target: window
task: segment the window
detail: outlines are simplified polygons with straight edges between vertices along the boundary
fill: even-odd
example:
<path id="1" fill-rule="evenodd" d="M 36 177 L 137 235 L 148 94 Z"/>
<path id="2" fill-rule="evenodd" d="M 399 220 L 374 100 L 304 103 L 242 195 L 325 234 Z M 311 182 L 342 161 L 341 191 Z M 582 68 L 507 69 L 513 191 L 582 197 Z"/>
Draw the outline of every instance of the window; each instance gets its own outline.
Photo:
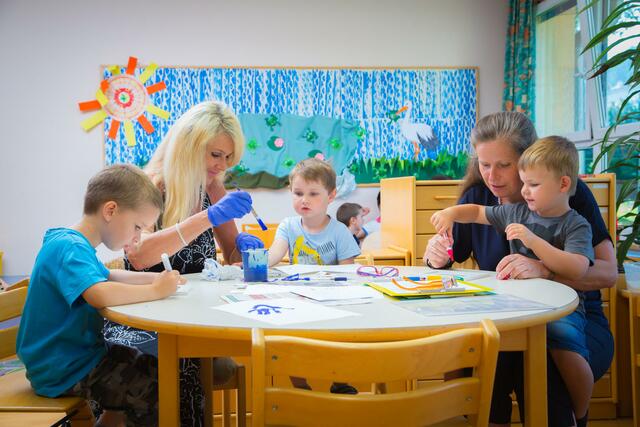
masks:
<path id="1" fill-rule="evenodd" d="M 604 19 L 616 5 L 616 0 L 604 0 L 580 13 L 591 0 L 545 0 L 536 7 L 536 28 L 535 111 L 537 132 L 542 136 L 553 134 L 563 135 L 577 144 L 580 156 L 580 173 L 599 172 L 607 165 L 606 160 L 596 165 L 591 164 L 599 152 L 599 147 L 593 144 L 600 141 L 613 121 L 622 102 L 629 95 L 629 88 L 624 84 L 630 75 L 632 68 L 617 67 L 594 80 L 585 78 L 599 52 L 597 48 L 581 55 L 583 48 L 599 30 Z M 613 55 L 638 43 L 638 38 L 623 40 L 628 37 L 639 34 L 640 30 L 638 26 L 620 30 L 605 41 L 608 46 L 618 43 L 607 55 Z M 618 179 L 618 189 L 626 179 L 638 180 L 637 167 L 615 169 Z M 640 130 L 640 122 L 631 122 L 617 127 L 614 136 L 627 134 L 635 130 Z M 626 22 L 640 21 L 640 6 L 625 12 L 619 19 Z M 640 111 L 640 95 L 626 105 L 625 111 Z M 621 158 L 625 153 L 618 150 L 612 154 L 614 160 Z M 638 158 L 631 161 L 637 165 Z"/>

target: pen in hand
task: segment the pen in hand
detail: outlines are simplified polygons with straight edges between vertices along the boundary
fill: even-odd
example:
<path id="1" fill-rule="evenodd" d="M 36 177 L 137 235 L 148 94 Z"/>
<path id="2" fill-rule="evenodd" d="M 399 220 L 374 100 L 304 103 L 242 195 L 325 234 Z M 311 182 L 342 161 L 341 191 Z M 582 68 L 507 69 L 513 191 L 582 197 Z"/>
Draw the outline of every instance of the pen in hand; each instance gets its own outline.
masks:
<path id="1" fill-rule="evenodd" d="M 169 260 L 169 256 L 165 253 L 162 253 L 161 255 L 161 259 L 164 267 L 166 271 L 172 271 L 172 268 Z"/>

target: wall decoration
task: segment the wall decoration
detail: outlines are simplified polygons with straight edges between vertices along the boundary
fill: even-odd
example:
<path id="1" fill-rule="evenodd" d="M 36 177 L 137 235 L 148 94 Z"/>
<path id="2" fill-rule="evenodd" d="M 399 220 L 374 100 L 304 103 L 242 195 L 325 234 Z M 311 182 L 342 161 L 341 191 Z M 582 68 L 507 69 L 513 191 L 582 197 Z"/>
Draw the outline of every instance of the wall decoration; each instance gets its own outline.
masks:
<path id="1" fill-rule="evenodd" d="M 96 99 L 78 103 L 81 111 L 92 111 L 99 110 L 80 124 L 84 130 L 88 131 L 109 117 L 112 121 L 106 136 L 112 140 L 117 138 L 121 122 L 123 126 L 125 139 L 129 147 L 136 146 L 136 139 L 134 131 L 133 120 L 137 121 L 147 134 L 152 134 L 155 128 L 144 115 L 144 111 L 165 119 L 169 118 L 169 113 L 151 103 L 149 95 L 167 88 L 165 83 L 160 81 L 150 86 L 143 85 L 151 76 L 157 67 L 154 63 L 150 64 L 138 77 L 134 76 L 138 58 L 130 57 L 124 75 L 119 66 L 109 67 L 110 77 L 103 79 L 96 93 Z"/>
<path id="2" fill-rule="evenodd" d="M 457 179 L 463 175 L 466 167 L 469 136 L 477 117 L 477 68 L 284 68 L 236 67 L 158 67 L 149 79 L 151 83 L 166 82 L 167 90 L 157 94 L 154 99 L 155 105 L 171 114 L 171 120 L 151 122 L 159 131 L 146 135 L 139 129 L 134 130 L 138 145 L 130 148 L 122 138 L 105 138 L 105 157 L 108 164 L 122 162 L 144 165 L 175 120 L 197 102 L 216 99 L 228 104 L 238 115 L 246 138 L 246 149 L 241 163 L 229 171 L 229 182 L 233 181 L 244 187 L 281 188 L 286 185 L 288 173 L 298 161 L 308 157 L 324 158 L 332 163 L 338 173 L 352 173 L 358 183 L 376 182 L 385 177 L 414 175 L 419 179 L 428 179 L 442 175 Z M 104 69 L 104 79 L 112 78 L 111 69 Z"/>

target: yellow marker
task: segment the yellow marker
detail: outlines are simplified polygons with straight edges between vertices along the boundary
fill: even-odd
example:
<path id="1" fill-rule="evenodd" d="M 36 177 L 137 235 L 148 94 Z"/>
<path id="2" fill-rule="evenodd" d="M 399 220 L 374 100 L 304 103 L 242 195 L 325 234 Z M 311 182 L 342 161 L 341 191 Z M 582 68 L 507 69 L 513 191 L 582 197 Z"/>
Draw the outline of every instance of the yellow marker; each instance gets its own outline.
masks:
<path id="1" fill-rule="evenodd" d="M 143 84 L 148 80 L 158 67 L 156 63 L 151 63 L 139 77 L 139 81 Z"/>
<path id="2" fill-rule="evenodd" d="M 107 98 L 101 89 L 98 89 L 96 93 L 96 98 L 102 107 L 103 106 L 105 105 L 109 102 Z"/>
<path id="3" fill-rule="evenodd" d="M 135 146 L 136 144 L 135 134 L 133 125 L 131 121 L 128 120 L 123 122 L 124 126 L 124 131 L 128 146 Z"/>
<path id="4" fill-rule="evenodd" d="M 88 118 L 81 122 L 81 124 L 82 128 L 86 131 L 88 131 L 100 123 L 105 119 L 107 115 L 105 111 L 101 110 L 100 110 Z"/>
<path id="5" fill-rule="evenodd" d="M 170 115 L 168 111 L 161 109 L 151 104 L 146 105 L 146 110 L 152 114 L 164 119 L 168 119 Z"/>

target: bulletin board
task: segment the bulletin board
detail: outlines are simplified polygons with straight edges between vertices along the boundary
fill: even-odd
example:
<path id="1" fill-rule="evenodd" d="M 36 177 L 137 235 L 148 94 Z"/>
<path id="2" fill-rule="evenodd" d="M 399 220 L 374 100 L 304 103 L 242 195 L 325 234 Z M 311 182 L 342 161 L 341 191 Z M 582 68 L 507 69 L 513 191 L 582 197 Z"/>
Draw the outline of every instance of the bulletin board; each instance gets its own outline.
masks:
<path id="1" fill-rule="evenodd" d="M 287 185 L 287 174 L 297 162 L 308 157 L 317 157 L 330 161 L 339 175 L 352 173 L 357 183 L 374 183 L 385 177 L 415 175 L 419 180 L 442 177 L 461 178 L 466 168 L 470 133 L 477 120 L 478 92 L 478 67 L 443 68 L 409 67 L 351 68 L 293 67 L 207 67 L 159 66 L 148 80 L 149 85 L 164 81 L 167 88 L 150 96 L 154 105 L 170 114 L 167 120 L 151 115 L 146 117 L 156 131 L 147 134 L 141 126 L 134 126 L 136 146 L 127 144 L 123 128 L 109 136 L 110 118 L 105 119 L 104 134 L 105 164 L 129 163 L 144 166 L 177 118 L 195 104 L 208 100 L 219 100 L 228 105 L 239 117 L 246 140 L 245 152 L 240 164 L 229 171 L 229 178 L 246 188 L 281 188 Z M 102 74 L 105 79 L 112 75 L 106 66 Z M 145 71 L 143 66 L 136 73 Z"/>

